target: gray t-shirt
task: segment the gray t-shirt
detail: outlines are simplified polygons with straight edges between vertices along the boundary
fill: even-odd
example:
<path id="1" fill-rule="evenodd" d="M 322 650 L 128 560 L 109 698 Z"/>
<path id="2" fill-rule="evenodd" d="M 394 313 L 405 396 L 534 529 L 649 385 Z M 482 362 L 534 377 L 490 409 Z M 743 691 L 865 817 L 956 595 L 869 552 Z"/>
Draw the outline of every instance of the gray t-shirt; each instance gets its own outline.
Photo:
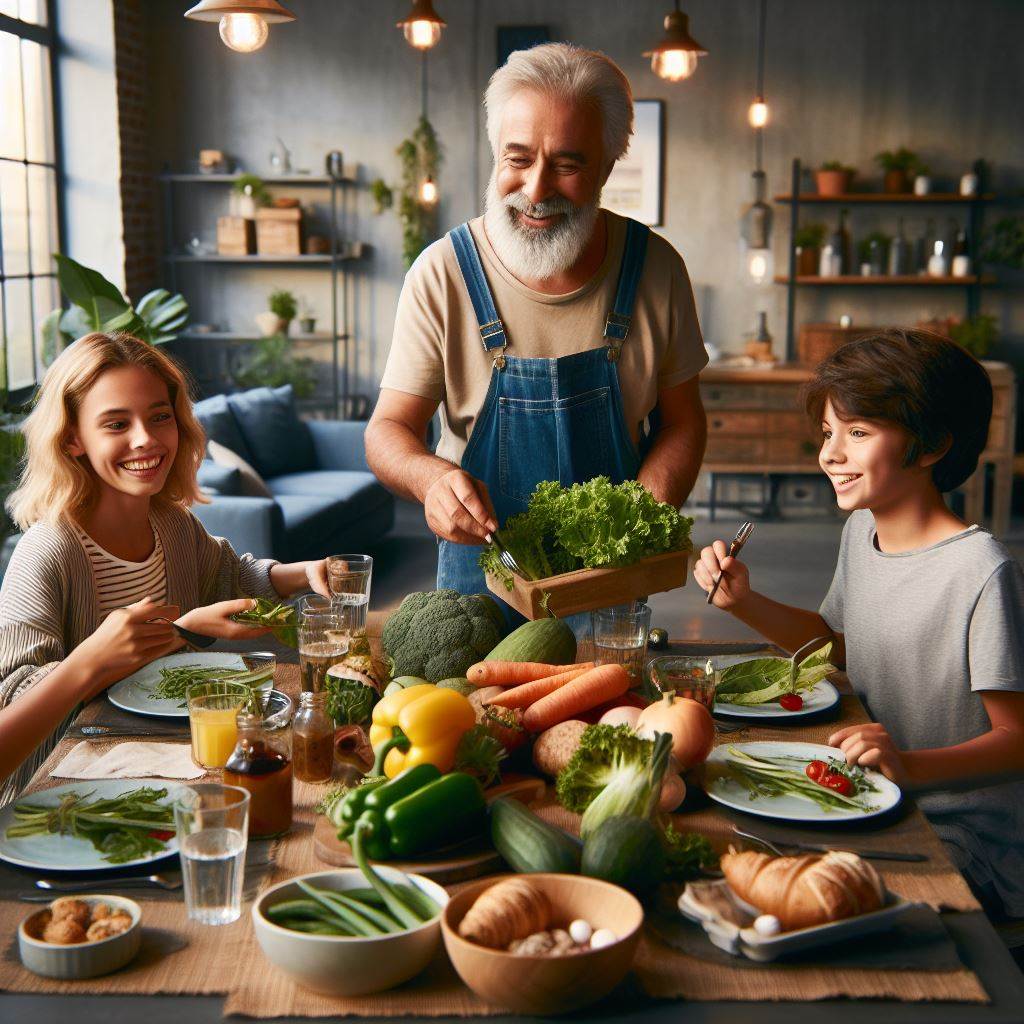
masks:
<path id="1" fill-rule="evenodd" d="M 1015 559 L 986 531 L 973 527 L 928 548 L 886 555 L 876 547 L 874 519 L 869 510 L 857 510 L 851 515 L 844 528 L 835 576 L 819 611 L 831 629 L 845 636 L 848 677 L 857 693 L 902 750 L 938 748 L 961 744 L 991 730 L 980 691 L 1024 691 L 1024 574 Z M 960 868 L 976 886 L 995 891 L 1009 915 L 1024 916 L 1024 782 L 1010 782 L 957 792 L 946 791 L 926 793 L 917 799 Z"/>

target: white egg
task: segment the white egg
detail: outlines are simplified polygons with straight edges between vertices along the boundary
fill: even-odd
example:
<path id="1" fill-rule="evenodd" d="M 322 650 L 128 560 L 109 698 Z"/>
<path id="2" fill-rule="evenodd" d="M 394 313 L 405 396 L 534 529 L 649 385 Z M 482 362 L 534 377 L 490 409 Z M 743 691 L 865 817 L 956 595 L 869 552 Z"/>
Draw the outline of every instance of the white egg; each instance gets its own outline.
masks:
<path id="1" fill-rule="evenodd" d="M 753 928 L 760 936 L 767 937 L 771 937 L 780 933 L 781 929 L 781 924 L 779 920 L 776 916 L 769 914 L 763 914 L 756 918 L 753 924 Z"/>
<path id="2" fill-rule="evenodd" d="M 580 945 L 587 944 L 591 939 L 593 932 L 591 925 L 586 920 L 580 919 L 576 919 L 570 923 L 568 930 L 570 935 L 574 942 Z"/>
<path id="3" fill-rule="evenodd" d="M 590 947 L 593 949 L 603 948 L 611 945 L 618 941 L 617 936 L 609 929 L 605 928 L 601 928 L 594 931 L 590 939 Z"/>

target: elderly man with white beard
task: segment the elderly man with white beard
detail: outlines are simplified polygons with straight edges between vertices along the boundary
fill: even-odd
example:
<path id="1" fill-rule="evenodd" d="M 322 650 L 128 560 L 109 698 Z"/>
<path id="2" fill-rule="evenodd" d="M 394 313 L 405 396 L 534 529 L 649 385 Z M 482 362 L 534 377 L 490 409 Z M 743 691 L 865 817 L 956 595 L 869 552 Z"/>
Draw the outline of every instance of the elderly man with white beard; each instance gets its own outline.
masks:
<path id="1" fill-rule="evenodd" d="M 423 503 L 427 523 L 439 540 L 437 585 L 465 593 L 486 592 L 478 563 L 482 543 L 511 515 L 523 511 L 537 483 L 554 479 L 566 485 L 604 475 L 616 482 L 635 478 L 659 499 L 680 506 L 692 489 L 703 455 L 707 427 L 698 389 L 698 374 L 707 362 L 687 271 L 674 247 L 647 227 L 600 208 L 601 190 L 615 162 L 626 152 L 632 128 L 632 95 L 627 79 L 605 55 L 564 44 L 550 44 L 515 53 L 492 77 L 485 98 L 488 136 L 495 158 L 483 216 L 462 225 L 423 251 L 407 275 L 398 305 L 394 334 L 376 408 L 366 433 L 367 460 L 381 481 L 398 495 Z M 440 405 L 443 433 L 434 455 L 425 447 L 427 425 Z"/>

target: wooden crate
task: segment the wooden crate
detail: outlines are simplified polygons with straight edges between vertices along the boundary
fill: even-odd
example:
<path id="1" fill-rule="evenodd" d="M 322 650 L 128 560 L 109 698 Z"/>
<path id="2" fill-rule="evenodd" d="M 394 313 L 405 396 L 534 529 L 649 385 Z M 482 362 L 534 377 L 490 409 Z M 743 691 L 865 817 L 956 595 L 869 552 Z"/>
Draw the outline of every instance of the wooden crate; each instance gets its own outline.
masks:
<path id="1" fill-rule="evenodd" d="M 256 242 L 258 252 L 263 255 L 301 255 L 303 251 L 303 234 L 302 211 L 297 207 L 280 208 L 265 207 L 257 210 L 256 223 Z"/>
<path id="2" fill-rule="evenodd" d="M 219 216 L 217 222 L 217 250 L 220 255 L 237 256 L 254 254 L 256 250 L 255 233 L 253 220 L 236 216 Z"/>
<path id="3" fill-rule="evenodd" d="M 488 574 L 486 581 L 490 591 L 529 619 L 539 619 L 547 614 L 542 604 L 545 592 L 549 595 L 548 609 L 559 616 L 622 604 L 656 593 L 671 590 L 686 584 L 691 551 L 680 551 L 651 556 L 625 568 L 585 569 L 529 582 L 514 575 L 514 590 L 508 590 L 503 581 Z"/>
<path id="4" fill-rule="evenodd" d="M 835 323 L 807 323 L 800 328 L 797 347 L 799 363 L 813 368 L 847 342 L 880 333 L 885 328 L 869 327 L 842 327 Z"/>

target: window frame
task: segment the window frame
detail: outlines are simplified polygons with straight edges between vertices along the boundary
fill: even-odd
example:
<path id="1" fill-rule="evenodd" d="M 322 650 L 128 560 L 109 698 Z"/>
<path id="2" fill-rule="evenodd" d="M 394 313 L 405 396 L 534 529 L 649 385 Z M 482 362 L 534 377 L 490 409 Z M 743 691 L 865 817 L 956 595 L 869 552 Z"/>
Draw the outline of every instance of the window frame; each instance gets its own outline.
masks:
<path id="1" fill-rule="evenodd" d="M 41 167 L 52 169 L 55 177 L 56 205 L 56 227 L 58 251 L 64 252 L 66 237 L 65 177 L 64 173 L 59 82 L 59 55 L 55 0 L 46 0 L 46 25 L 38 25 L 0 13 L 0 31 L 46 47 L 49 51 L 49 63 L 53 134 L 53 162 L 29 160 L 27 150 L 22 160 L 0 157 L 4 163 L 19 164 L 26 168 Z M 39 351 L 38 322 L 47 311 L 35 310 L 35 292 L 31 284 L 35 279 L 50 278 L 57 280 L 56 269 L 43 273 L 33 271 L 32 262 L 31 210 L 26 206 L 28 233 L 28 269 L 26 274 L 5 275 L 3 261 L 3 222 L 0 214 L 0 295 L 7 280 L 28 280 L 31 316 L 31 340 L 34 382 L 12 390 L 7 388 L 8 346 L 6 325 L 7 302 L 0 302 L 0 339 L 2 343 L 0 375 L 0 396 L 6 396 L 6 406 L 21 406 L 32 398 L 39 383 Z M 24 112 L 25 100 L 23 92 L 21 101 Z"/>

